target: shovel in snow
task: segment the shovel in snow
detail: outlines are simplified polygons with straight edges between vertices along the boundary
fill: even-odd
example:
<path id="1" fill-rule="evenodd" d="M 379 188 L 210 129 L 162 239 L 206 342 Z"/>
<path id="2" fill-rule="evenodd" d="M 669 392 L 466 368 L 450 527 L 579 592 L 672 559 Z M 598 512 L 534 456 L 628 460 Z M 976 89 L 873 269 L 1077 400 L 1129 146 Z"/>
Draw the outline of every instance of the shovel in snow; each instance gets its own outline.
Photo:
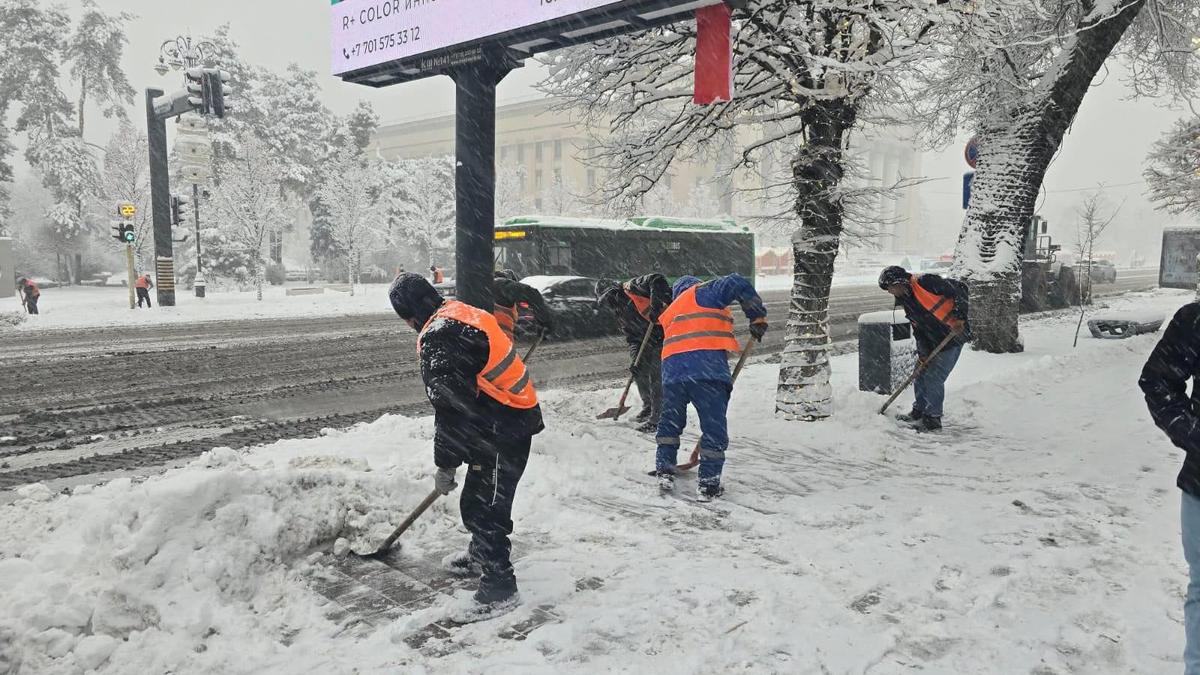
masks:
<path id="1" fill-rule="evenodd" d="M 898 388 L 892 394 L 879 410 L 879 414 L 883 415 L 890 406 L 924 371 L 932 360 L 956 337 L 961 333 L 958 331 L 952 330 L 946 337 L 931 353 L 927 358 L 920 362 L 908 379 Z"/>
<path id="2" fill-rule="evenodd" d="M 731 385 L 736 382 L 740 373 L 743 369 L 745 365 L 752 348 L 756 341 L 754 338 L 750 338 L 743 349 L 736 364 L 731 377 Z M 687 462 L 676 466 L 676 470 L 681 472 L 690 470 L 699 464 L 701 448 L 698 440 Z"/>
<path id="3" fill-rule="evenodd" d="M 435 489 L 415 509 L 392 533 L 375 552 L 363 555 L 360 557 L 374 559 L 381 559 L 385 557 L 395 542 L 442 494 Z"/>
<path id="4" fill-rule="evenodd" d="M 640 362 L 649 342 L 652 333 L 655 325 L 651 322 L 648 326 L 634 361 L 631 367 L 631 372 L 618 403 L 617 407 L 608 409 L 597 415 L 597 419 L 610 419 L 617 420 L 622 415 L 631 409 L 625 406 L 626 400 L 635 377 L 633 371 Z"/>

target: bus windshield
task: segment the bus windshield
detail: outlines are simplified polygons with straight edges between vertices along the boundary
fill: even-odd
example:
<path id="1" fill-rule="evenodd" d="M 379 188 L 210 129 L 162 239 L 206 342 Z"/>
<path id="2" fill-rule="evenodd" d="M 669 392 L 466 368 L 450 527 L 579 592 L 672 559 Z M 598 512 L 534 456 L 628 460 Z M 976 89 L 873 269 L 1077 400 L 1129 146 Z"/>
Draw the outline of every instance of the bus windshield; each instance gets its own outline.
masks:
<path id="1" fill-rule="evenodd" d="M 541 273 L 536 258 L 536 247 L 535 242 L 528 240 L 512 241 L 496 242 L 495 249 L 495 265 L 498 270 L 510 269 L 514 271 L 518 279 L 528 276 L 536 275 Z"/>

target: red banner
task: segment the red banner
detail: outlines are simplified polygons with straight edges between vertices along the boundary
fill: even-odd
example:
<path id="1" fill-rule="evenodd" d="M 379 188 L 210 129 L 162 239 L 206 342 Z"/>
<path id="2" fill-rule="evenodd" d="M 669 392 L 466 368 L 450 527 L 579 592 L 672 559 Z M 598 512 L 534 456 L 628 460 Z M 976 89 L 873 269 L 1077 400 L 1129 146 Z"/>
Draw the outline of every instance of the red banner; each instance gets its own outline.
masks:
<path id="1" fill-rule="evenodd" d="M 730 8 L 724 2 L 696 10 L 697 26 L 694 85 L 694 103 L 704 105 L 729 101 L 732 97 L 732 68 L 733 60 L 731 31 L 732 25 Z"/>

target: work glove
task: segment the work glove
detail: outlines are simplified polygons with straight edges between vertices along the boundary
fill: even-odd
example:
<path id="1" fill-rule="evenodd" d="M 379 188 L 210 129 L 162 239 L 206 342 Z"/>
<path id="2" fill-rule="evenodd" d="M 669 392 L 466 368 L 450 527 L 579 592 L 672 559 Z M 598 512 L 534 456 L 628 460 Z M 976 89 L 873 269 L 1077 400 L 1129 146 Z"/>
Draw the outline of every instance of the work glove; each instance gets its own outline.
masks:
<path id="1" fill-rule="evenodd" d="M 442 495 L 448 495 L 456 489 L 457 485 L 455 480 L 456 470 L 451 468 L 438 468 L 435 477 L 435 489 Z"/>
<path id="2" fill-rule="evenodd" d="M 765 318 L 762 318 L 752 321 L 749 327 L 750 334 L 758 341 L 761 342 L 763 337 L 767 331 L 768 327 L 768 324 Z"/>

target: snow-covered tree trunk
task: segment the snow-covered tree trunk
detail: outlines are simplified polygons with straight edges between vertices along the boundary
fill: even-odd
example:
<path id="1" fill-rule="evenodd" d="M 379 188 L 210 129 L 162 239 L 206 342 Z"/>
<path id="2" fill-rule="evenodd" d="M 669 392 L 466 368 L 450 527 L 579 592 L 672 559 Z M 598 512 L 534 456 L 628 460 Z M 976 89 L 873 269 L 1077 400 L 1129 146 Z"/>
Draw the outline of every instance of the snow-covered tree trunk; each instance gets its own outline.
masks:
<path id="1" fill-rule="evenodd" d="M 980 133 L 980 155 L 967 216 L 957 244 L 953 273 L 968 284 L 971 294 L 971 319 L 976 348 L 995 353 L 1017 352 L 1023 349 L 1018 330 L 1024 233 L 1032 215 L 1044 176 L 1096 75 L 1146 0 L 1129 0 L 1118 7 L 1112 4 L 1108 12 L 1096 8 L 1083 22 L 1049 66 L 1030 100 L 1007 116 L 990 118 Z"/>
<path id="2" fill-rule="evenodd" d="M 263 292 L 265 273 L 265 267 L 266 263 L 261 251 L 261 247 L 255 254 L 255 262 L 254 279 L 256 291 L 256 299 L 261 302 L 263 298 Z"/>
<path id="3" fill-rule="evenodd" d="M 348 266 L 348 281 L 350 288 L 349 293 L 352 298 L 355 294 L 356 276 L 358 261 L 357 262 L 358 253 L 356 247 L 351 247 L 348 252 L 347 258 Z"/>
<path id="4" fill-rule="evenodd" d="M 855 109 L 839 101 L 818 104 L 822 119 L 809 123 L 809 134 L 801 155 L 793 161 L 793 181 L 796 191 L 796 211 L 802 225 L 793 237 L 794 276 L 789 315 L 785 329 L 776 400 L 776 410 L 788 419 L 817 420 L 833 415 L 828 307 L 835 262 L 843 227 L 843 206 L 837 192 L 843 176 L 843 142 L 855 119 Z"/>

